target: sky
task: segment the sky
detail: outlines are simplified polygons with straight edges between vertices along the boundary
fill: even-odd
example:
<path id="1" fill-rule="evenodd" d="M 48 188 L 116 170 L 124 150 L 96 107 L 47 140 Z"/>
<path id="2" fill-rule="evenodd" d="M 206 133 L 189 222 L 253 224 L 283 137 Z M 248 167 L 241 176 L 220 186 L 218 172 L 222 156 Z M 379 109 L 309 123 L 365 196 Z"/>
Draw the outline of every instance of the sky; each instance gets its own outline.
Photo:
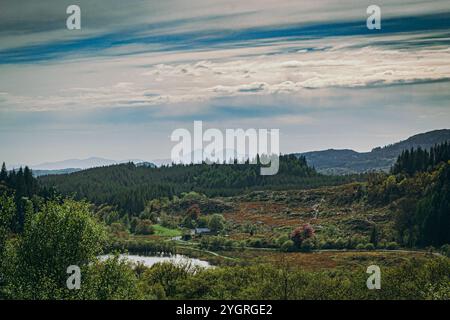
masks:
<path id="1" fill-rule="evenodd" d="M 263 128 L 280 130 L 280 149 L 282 153 L 301 152 L 331 148 L 364 151 L 398 141 L 417 133 L 450 127 L 450 1 L 411 1 L 407 0 L 373 1 L 227 0 L 132 0 L 128 1 L 110 0 L 83 1 L 50 0 L 32 1 L 2 0 L 0 4 L 0 160 L 12 164 L 30 164 L 76 158 L 101 157 L 112 159 L 167 159 L 174 144 L 170 140 L 171 132 L 178 128 L 192 129 L 194 120 L 202 120 L 205 128 Z M 66 7 L 76 3 L 81 9 L 81 30 L 66 29 Z M 366 27 L 367 7 L 375 3 L 381 8 L 381 30 L 370 30 Z"/>

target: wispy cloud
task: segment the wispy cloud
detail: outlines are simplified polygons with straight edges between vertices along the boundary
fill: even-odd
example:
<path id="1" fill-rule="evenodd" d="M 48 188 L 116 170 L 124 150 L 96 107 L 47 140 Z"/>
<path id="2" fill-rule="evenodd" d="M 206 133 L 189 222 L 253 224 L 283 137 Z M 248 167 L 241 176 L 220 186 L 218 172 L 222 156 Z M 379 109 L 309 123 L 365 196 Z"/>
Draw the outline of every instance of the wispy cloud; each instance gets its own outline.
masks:
<path id="1" fill-rule="evenodd" d="M 167 136 L 166 128 L 202 118 L 216 125 L 229 125 L 278 127 L 290 135 L 287 150 L 295 151 L 309 149 L 295 146 L 296 141 L 318 147 L 345 146 L 356 129 L 367 132 L 352 138 L 362 148 L 379 144 L 378 137 L 394 137 L 440 126 L 449 120 L 448 106 L 450 78 L 450 8 L 447 0 L 422 1 L 416 0 L 381 0 L 376 3 L 382 8 L 382 30 L 369 31 L 366 27 L 366 8 L 372 1 L 348 0 L 303 1 L 299 0 L 209 0 L 125 1 L 119 0 L 98 1 L 78 0 L 82 10 L 82 31 L 65 30 L 66 8 L 72 0 L 41 0 L 25 4 L 16 0 L 4 0 L 0 12 L 0 141 L 9 154 L 24 157 L 11 142 L 21 136 L 34 153 L 41 152 L 42 162 L 56 145 L 68 153 L 83 150 L 82 156 L 90 156 L 96 150 L 105 150 L 104 157 L 117 157 L 106 147 L 111 136 L 123 143 L 119 156 L 129 150 L 129 141 L 136 137 L 158 138 L 151 147 L 160 157 L 165 146 L 157 144 Z M 143 150 L 142 146 L 135 142 L 136 150 Z M 146 158 L 140 153 L 129 157 Z M 316 140 L 304 138 L 315 134 Z"/>
<path id="2" fill-rule="evenodd" d="M 328 48 L 321 50 L 307 49 L 275 55 L 261 54 L 238 59 L 233 57 L 243 52 L 250 53 L 251 49 L 233 50 L 226 59 L 205 60 L 186 63 L 174 63 L 152 64 L 146 67 L 131 67 L 137 63 L 134 57 L 122 58 L 114 68 L 115 72 L 125 68 L 132 68 L 132 81 L 120 81 L 107 86 L 82 86 L 66 88 L 48 95 L 32 96 L 3 93 L 0 105 L 13 109 L 36 110 L 131 107 L 197 102 L 223 97 L 282 94 L 298 94 L 305 90 L 332 87 L 352 88 L 419 83 L 434 81 L 450 80 L 450 48 L 441 47 L 404 50 L 375 47 L 352 48 L 354 44 L 359 42 L 360 38 L 351 38 L 345 43 L 335 40 L 329 41 Z M 266 50 L 275 51 L 277 46 L 265 46 Z M 145 62 L 145 57 L 141 57 L 139 63 Z M 215 52 L 209 52 L 213 57 Z"/>

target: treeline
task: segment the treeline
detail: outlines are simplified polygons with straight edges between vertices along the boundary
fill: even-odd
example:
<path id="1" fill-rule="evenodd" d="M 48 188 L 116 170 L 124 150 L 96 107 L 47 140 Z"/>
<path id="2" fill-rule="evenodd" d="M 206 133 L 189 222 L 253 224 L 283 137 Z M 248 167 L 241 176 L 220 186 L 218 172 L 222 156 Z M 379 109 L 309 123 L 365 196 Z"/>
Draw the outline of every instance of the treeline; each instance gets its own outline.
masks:
<path id="1" fill-rule="evenodd" d="M 450 146 L 447 142 L 431 148 L 429 152 L 419 148 L 403 152 L 399 157 L 390 175 L 382 175 L 376 174 L 369 176 L 368 185 L 368 200 L 373 203 L 385 205 L 390 203 L 396 212 L 394 217 L 400 243 L 407 246 L 433 246 L 438 247 L 450 243 Z"/>
<path id="2" fill-rule="evenodd" d="M 23 196 L 30 197 L 38 192 L 38 185 L 37 180 L 33 177 L 31 169 L 26 166 L 24 168 L 20 167 L 17 171 L 14 169 L 10 171 L 7 170 L 5 162 L 3 162 L 2 167 L 0 173 L 0 183 L 5 187 L 15 190 L 17 195 L 21 197 Z"/>
<path id="3" fill-rule="evenodd" d="M 401 153 L 398 158 L 391 171 L 394 174 L 404 173 L 409 175 L 413 174 L 417 172 L 422 172 L 431 169 L 441 162 L 444 162 L 450 159 L 450 145 L 447 141 L 443 143 L 431 147 L 429 151 L 421 148 L 406 150 Z"/>
<path id="4" fill-rule="evenodd" d="M 47 199 L 34 195 L 27 202 L 25 220 L 22 232 L 14 232 L 12 222 L 17 212 L 13 192 L 0 192 L 0 299 L 202 299 L 449 299 L 449 259 L 435 257 L 424 263 L 413 261 L 383 269 L 383 290 L 367 290 L 366 284 L 367 276 L 365 268 L 313 272 L 301 270 L 282 257 L 277 263 L 204 269 L 199 269 L 189 264 L 175 265 L 168 263 L 156 264 L 149 268 L 141 264 L 131 265 L 117 255 L 105 260 L 98 259 L 99 255 L 104 254 L 104 249 L 126 249 L 137 252 L 173 252 L 174 248 L 170 244 L 151 242 L 109 242 L 105 227 L 93 213 L 91 204 L 69 199 Z M 68 266 L 79 266 L 82 274 L 80 290 L 70 290 L 67 285 L 69 276 Z M 292 234 L 293 240 L 306 240 L 297 236 L 311 232 L 304 228 Z M 449 175 L 444 175 L 442 181 L 448 181 Z M 442 192 L 448 192 L 448 185 Z"/>
<path id="5" fill-rule="evenodd" d="M 198 164 L 165 166 L 158 168 L 151 168 L 143 166 L 136 166 L 131 163 L 91 169 L 66 175 L 52 175 L 39 178 L 41 185 L 49 188 L 53 187 L 65 195 L 73 195 L 77 199 L 86 199 L 96 204 L 108 204 L 117 206 L 120 211 L 132 214 L 137 214 L 143 211 L 147 202 L 153 199 L 165 197 L 171 197 L 187 192 L 194 191 L 210 196 L 230 196 L 240 194 L 248 190 L 269 190 L 319 187 L 325 185 L 338 185 L 352 180 L 356 177 L 340 176 L 326 176 L 318 174 L 315 169 L 308 166 L 304 157 L 299 158 L 293 155 L 285 155 L 280 157 L 279 173 L 272 176 L 260 176 L 260 165 L 250 164 Z"/>
<path id="6" fill-rule="evenodd" d="M 19 232 L 23 230 L 27 201 L 40 191 L 37 180 L 33 177 L 32 172 L 27 166 L 24 168 L 20 167 L 17 171 L 15 170 L 7 171 L 5 162 L 3 162 L 0 174 L 0 193 L 4 193 L 13 196 L 13 198 L 17 212 L 11 221 L 12 227 L 15 232 Z"/>

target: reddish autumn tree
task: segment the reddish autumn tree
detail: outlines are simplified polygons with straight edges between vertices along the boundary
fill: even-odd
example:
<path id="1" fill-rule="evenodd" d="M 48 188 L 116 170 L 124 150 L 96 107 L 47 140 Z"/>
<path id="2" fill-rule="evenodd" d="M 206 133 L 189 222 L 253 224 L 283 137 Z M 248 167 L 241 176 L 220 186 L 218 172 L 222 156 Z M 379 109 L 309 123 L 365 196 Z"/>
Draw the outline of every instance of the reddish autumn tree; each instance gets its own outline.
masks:
<path id="1" fill-rule="evenodd" d="M 293 230 L 290 236 L 291 240 L 293 241 L 296 247 L 300 247 L 303 241 L 307 239 L 309 239 L 313 237 L 315 232 L 313 228 L 310 224 L 304 224 L 304 225 Z"/>
<path id="2" fill-rule="evenodd" d="M 186 217 L 188 217 L 192 220 L 196 221 L 199 217 L 201 215 L 201 211 L 198 205 L 199 204 L 193 204 L 187 209 L 186 213 Z"/>

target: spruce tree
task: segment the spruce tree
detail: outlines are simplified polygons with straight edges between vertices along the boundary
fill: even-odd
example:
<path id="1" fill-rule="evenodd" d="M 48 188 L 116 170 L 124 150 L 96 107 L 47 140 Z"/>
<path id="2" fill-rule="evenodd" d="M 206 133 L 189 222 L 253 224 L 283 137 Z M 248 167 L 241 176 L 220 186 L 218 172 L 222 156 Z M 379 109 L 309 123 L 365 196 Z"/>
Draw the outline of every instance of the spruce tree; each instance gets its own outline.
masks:
<path id="1" fill-rule="evenodd" d="M 3 162 L 2 167 L 0 173 L 0 181 L 6 181 L 7 179 L 7 175 L 8 175 L 5 162 Z"/>

